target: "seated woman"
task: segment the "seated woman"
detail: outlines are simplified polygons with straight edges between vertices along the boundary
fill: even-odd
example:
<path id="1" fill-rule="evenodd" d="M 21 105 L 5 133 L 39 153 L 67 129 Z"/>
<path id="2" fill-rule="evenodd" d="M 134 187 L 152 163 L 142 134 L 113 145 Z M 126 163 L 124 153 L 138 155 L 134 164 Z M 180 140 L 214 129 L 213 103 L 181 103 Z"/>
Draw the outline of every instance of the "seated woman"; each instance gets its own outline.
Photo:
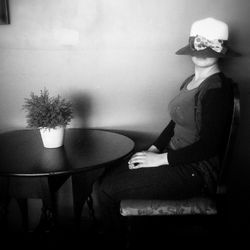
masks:
<path id="1" fill-rule="evenodd" d="M 215 192 L 218 173 L 220 166 L 220 156 L 224 146 L 224 141 L 231 116 L 233 101 L 232 90 L 229 79 L 221 72 L 218 63 L 219 59 L 240 55 L 228 48 L 228 24 L 213 18 L 207 18 L 193 23 L 190 33 L 189 44 L 175 53 L 179 55 L 189 55 L 194 65 L 194 73 L 184 81 L 177 96 L 169 103 L 168 107 L 171 119 L 167 126 L 153 144 L 147 150 L 135 153 L 126 163 L 108 169 L 94 185 L 93 194 L 97 212 L 101 221 L 107 230 L 118 230 L 122 224 L 119 209 L 120 201 L 124 199 L 183 199 L 202 194 L 211 194 Z"/>

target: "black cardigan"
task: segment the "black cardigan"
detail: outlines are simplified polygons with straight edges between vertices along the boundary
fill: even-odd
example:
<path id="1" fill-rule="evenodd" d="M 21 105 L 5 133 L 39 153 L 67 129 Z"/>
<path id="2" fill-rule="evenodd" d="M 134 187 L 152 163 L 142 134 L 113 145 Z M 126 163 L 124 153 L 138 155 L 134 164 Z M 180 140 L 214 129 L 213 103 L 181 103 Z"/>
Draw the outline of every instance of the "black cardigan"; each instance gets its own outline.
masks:
<path id="1" fill-rule="evenodd" d="M 206 160 L 212 157 L 221 155 L 224 145 L 225 137 L 227 134 L 230 123 L 230 118 L 232 113 L 233 97 L 232 92 L 231 79 L 225 77 L 223 73 L 217 73 L 207 78 L 201 85 L 201 89 L 197 94 L 197 110 L 196 114 L 197 126 L 200 128 L 199 133 L 199 140 L 192 144 L 183 148 L 175 150 L 168 149 L 169 142 L 174 134 L 175 123 L 172 119 L 167 126 L 153 144 L 162 152 L 168 152 L 168 160 L 170 165 L 185 164 Z M 189 83 L 186 80 L 185 85 Z"/>

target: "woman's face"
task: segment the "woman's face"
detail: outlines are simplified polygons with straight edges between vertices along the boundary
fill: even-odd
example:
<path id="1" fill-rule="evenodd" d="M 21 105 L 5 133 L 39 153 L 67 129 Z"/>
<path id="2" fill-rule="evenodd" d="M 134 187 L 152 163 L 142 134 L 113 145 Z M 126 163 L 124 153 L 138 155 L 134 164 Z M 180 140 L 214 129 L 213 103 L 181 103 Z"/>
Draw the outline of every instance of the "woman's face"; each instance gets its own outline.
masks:
<path id="1" fill-rule="evenodd" d="M 215 64 L 217 64 L 218 58 L 206 57 L 197 57 L 193 56 L 192 59 L 193 62 L 196 66 L 201 67 L 209 67 Z"/>

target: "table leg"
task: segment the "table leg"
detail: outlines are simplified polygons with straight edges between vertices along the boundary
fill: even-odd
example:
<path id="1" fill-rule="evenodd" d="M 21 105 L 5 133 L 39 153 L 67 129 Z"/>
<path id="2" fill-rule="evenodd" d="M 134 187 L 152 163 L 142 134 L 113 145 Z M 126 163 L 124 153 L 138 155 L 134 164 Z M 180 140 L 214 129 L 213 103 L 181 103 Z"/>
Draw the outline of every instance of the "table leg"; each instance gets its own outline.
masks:
<path id="1" fill-rule="evenodd" d="M 91 219 L 95 220 L 94 213 L 92 197 L 90 195 L 92 191 L 92 185 L 103 172 L 105 170 L 103 168 L 92 170 L 88 172 L 77 173 L 72 175 L 72 179 L 73 201 L 75 221 L 77 229 L 81 228 L 80 227 L 81 220 L 81 216 L 83 205 L 84 205 L 86 201 L 89 208 L 89 214 L 91 218 Z"/>
<path id="2" fill-rule="evenodd" d="M 42 190 L 42 206 L 40 220 L 38 225 L 35 231 L 39 233 L 48 232 L 52 231 L 55 227 L 57 222 L 57 196 L 56 194 L 59 189 L 65 182 L 69 177 L 69 175 L 62 175 L 56 176 L 50 176 L 46 178 L 41 178 L 40 181 L 41 186 Z"/>
<path id="3" fill-rule="evenodd" d="M 41 234 L 42 233 L 47 233 L 52 231 L 55 227 L 56 223 L 55 218 L 55 214 L 53 210 L 50 208 L 46 206 L 48 205 L 44 203 L 44 200 L 43 203 L 41 210 L 41 214 L 39 223 L 33 232 Z"/>
<path id="4" fill-rule="evenodd" d="M 90 218 L 92 218 L 95 222 L 96 220 L 95 213 L 93 203 L 93 199 L 91 195 L 92 194 L 90 194 L 87 199 L 87 201 L 86 201 L 88 206 Z"/>
<path id="5" fill-rule="evenodd" d="M 8 207 L 10 199 L 8 198 L 5 199 L 1 198 L 0 201 L 0 232 L 2 233 L 6 232 L 6 231 L 8 224 L 7 218 L 8 214 Z"/>
<path id="6" fill-rule="evenodd" d="M 7 228 L 8 224 L 7 218 L 8 214 L 8 208 L 10 200 L 9 193 L 9 178 L 7 177 L 0 177 L 0 232 L 5 232 Z"/>
<path id="7" fill-rule="evenodd" d="M 28 231 L 29 230 L 29 226 L 28 209 L 28 200 L 25 198 L 18 198 L 16 199 L 20 209 L 22 216 L 22 224 L 25 231 Z"/>

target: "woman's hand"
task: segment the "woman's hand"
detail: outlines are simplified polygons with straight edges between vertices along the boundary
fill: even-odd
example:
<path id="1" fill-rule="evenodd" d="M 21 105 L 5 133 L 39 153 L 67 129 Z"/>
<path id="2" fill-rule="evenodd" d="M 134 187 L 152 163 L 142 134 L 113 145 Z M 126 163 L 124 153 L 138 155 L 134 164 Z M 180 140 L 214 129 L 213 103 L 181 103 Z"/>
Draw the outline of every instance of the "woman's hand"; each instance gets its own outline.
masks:
<path id="1" fill-rule="evenodd" d="M 137 153 L 132 156 L 128 163 L 129 167 L 129 169 L 134 169 L 150 167 L 157 167 L 159 166 L 168 164 L 167 155 L 167 153 L 165 153 L 161 154 L 149 151 L 143 151 Z"/>

